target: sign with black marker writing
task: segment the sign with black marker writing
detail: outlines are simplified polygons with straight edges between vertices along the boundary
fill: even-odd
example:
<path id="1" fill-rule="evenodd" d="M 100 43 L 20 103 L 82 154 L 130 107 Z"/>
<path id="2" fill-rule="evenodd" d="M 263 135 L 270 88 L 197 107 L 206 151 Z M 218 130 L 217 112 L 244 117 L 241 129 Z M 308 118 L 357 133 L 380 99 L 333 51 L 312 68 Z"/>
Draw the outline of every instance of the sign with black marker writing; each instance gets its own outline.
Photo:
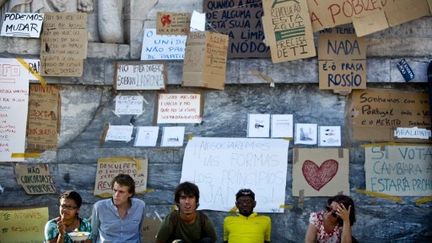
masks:
<path id="1" fill-rule="evenodd" d="M 351 99 L 349 106 L 349 118 L 352 124 L 352 135 L 354 140 L 379 142 L 388 141 L 424 142 L 424 139 L 401 138 L 395 137 L 394 132 L 397 128 L 401 127 L 410 128 L 408 127 L 430 128 L 430 114 L 428 102 L 428 93 L 400 91 L 389 89 L 369 89 L 363 90 L 355 90 L 352 92 Z"/>
<path id="2" fill-rule="evenodd" d="M 115 81 L 114 85 L 116 90 L 161 90 L 165 89 L 165 84 L 167 81 L 166 64 L 162 63 L 150 62 L 118 62 L 116 65 L 116 70 Z"/>
<path id="3" fill-rule="evenodd" d="M 203 99 L 201 94 L 188 94 L 162 93 L 158 95 L 157 116 L 157 124 L 188 123 L 200 123 L 202 120 L 202 115 Z"/>
<path id="4" fill-rule="evenodd" d="M 412 146 L 374 146 L 365 148 L 365 164 L 366 188 L 368 191 L 384 193 L 397 196 L 432 196 L 432 145 L 414 145 Z"/>
<path id="5" fill-rule="evenodd" d="M 356 36 L 355 31 L 352 27 L 335 27 L 335 28 L 322 31 L 319 36 L 318 60 L 319 62 L 319 89 L 331 89 L 339 91 L 350 91 L 353 89 L 366 89 L 366 43 L 364 39 Z"/>
<path id="6" fill-rule="evenodd" d="M 15 172 L 18 185 L 19 183 L 23 187 L 27 194 L 52 194 L 56 193 L 56 189 L 54 184 L 54 180 L 50 173 L 48 164 L 25 164 L 17 163 L 15 167 Z"/>
<path id="7" fill-rule="evenodd" d="M 262 18 L 264 28 L 266 44 L 270 47 L 272 62 L 276 63 L 312 57 L 316 55 L 310 18 L 306 1 L 267 0 L 263 0 L 264 15 Z"/>
<path id="8" fill-rule="evenodd" d="M 131 176 L 134 180 L 136 185 L 136 193 L 142 193 L 147 189 L 148 160 L 144 159 L 128 157 L 110 157 L 106 158 L 99 158 L 97 163 L 96 178 L 95 180 L 94 195 L 102 197 L 110 197 L 112 193 L 111 183 L 113 178 L 119 174 L 127 174 Z"/>
<path id="9" fill-rule="evenodd" d="M 44 227 L 49 218 L 48 211 L 48 207 L 41 207 L 39 208 L 28 208 L 0 209 L 0 242 L 5 243 L 42 243 L 44 240 Z"/>
<path id="10" fill-rule="evenodd" d="M 200 208 L 221 211 L 229 211 L 234 207 L 235 195 L 239 189 L 246 188 L 250 188 L 255 192 L 257 204 L 255 211 L 262 212 L 283 213 L 284 209 L 280 206 L 285 204 L 285 190 L 286 184 L 289 141 L 281 139 L 224 138 L 216 138 L 195 137 L 188 141 L 184 155 L 182 170 L 181 181 L 190 181 L 196 183 L 199 187 L 201 192 L 200 203 Z"/>
<path id="11" fill-rule="evenodd" d="M 41 31 L 44 15 L 43 13 L 17 13 L 9 12 L 4 14 L 3 24 L 1 30 L 1 36 L 12 37 L 20 37 L 35 38 L 39 38 Z"/>

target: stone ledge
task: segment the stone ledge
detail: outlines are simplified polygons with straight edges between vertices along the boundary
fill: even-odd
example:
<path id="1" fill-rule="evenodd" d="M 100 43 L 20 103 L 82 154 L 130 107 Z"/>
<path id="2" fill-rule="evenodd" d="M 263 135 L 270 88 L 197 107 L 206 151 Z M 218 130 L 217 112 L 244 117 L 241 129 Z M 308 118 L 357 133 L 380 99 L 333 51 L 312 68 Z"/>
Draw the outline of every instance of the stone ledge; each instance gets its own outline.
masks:
<path id="1" fill-rule="evenodd" d="M 120 59 L 130 59 L 130 46 L 126 44 L 119 44 L 101 43 L 89 42 L 87 50 L 87 58 L 102 58 L 119 60 Z M 0 39 L 0 53 L 6 53 L 20 55 L 40 55 L 40 40 L 38 39 L 11 38 L 2 37 Z"/>

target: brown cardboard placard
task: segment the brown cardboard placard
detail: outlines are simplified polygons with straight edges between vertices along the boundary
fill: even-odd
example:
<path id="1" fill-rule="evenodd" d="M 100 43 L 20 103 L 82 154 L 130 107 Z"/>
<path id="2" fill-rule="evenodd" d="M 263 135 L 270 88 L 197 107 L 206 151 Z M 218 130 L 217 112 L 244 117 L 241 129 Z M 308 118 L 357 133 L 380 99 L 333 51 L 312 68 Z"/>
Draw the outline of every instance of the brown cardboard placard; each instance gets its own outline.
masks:
<path id="1" fill-rule="evenodd" d="M 44 242 L 44 228 L 49 218 L 49 212 L 48 207 L 33 207 L 31 208 L 0 208 L 1 227 L 0 234 L 1 243 L 31 242 Z"/>
<path id="2" fill-rule="evenodd" d="M 164 90 L 167 80 L 167 68 L 165 63 L 159 62 L 117 62 L 116 65 L 114 80 L 114 90 Z"/>
<path id="3" fill-rule="evenodd" d="M 159 93 L 155 112 L 156 123 L 161 124 L 193 123 L 201 123 L 202 119 L 204 103 L 204 96 L 200 93 Z"/>
<path id="4" fill-rule="evenodd" d="M 264 37 L 263 26 L 261 19 L 263 12 L 261 0 L 248 1 L 236 0 L 229 1 L 228 7 L 225 0 L 204 0 L 203 6 L 203 10 L 206 14 L 206 22 L 208 23 L 209 29 L 221 33 L 227 34 L 229 37 L 229 47 L 228 58 L 266 58 L 270 56 L 270 51 L 263 41 Z"/>
<path id="5" fill-rule="evenodd" d="M 17 183 L 23 187 L 27 194 L 33 195 L 48 194 L 56 194 L 56 189 L 54 183 L 53 177 L 50 175 L 49 166 L 48 164 L 31 164 L 17 163 L 15 166 L 15 172 Z"/>
<path id="6" fill-rule="evenodd" d="M 83 59 L 85 59 L 87 55 L 87 14 L 83 13 L 45 13 L 44 27 L 41 38 L 41 68 L 40 72 L 42 76 L 63 76 L 78 77 L 82 76 L 83 68 Z"/>
<path id="7" fill-rule="evenodd" d="M 319 89 L 332 89 L 339 92 L 344 91 L 350 91 L 353 89 L 365 89 L 367 80 L 366 77 L 366 50 L 367 46 L 364 38 L 357 37 L 353 28 L 348 26 L 344 27 L 337 27 L 323 31 L 319 34 L 318 62 L 319 64 Z"/>
<path id="8" fill-rule="evenodd" d="M 27 150 L 40 150 L 53 149 L 57 148 L 58 139 L 58 135 L 60 128 L 60 95 L 58 87 L 53 85 L 49 85 L 44 88 L 42 85 L 36 84 L 30 85 L 29 108 L 27 130 L 27 135 L 26 139 L 27 143 Z"/>
<path id="9" fill-rule="evenodd" d="M 191 17 L 191 13 L 169 12 L 157 12 L 156 20 L 156 33 L 159 35 L 187 35 L 189 32 Z"/>
<path id="10" fill-rule="evenodd" d="M 427 0 L 428 2 L 428 3 L 430 10 L 430 15 L 432 15 L 432 0 Z"/>
<path id="11" fill-rule="evenodd" d="M 263 0 L 263 5 L 264 15 L 262 19 L 264 27 L 265 39 L 266 44 L 270 47 L 272 62 L 277 63 L 311 57 L 315 56 L 316 54 L 313 37 L 312 27 L 307 5 L 305 1 L 283 1 Z"/>
<path id="12" fill-rule="evenodd" d="M 119 174 L 127 174 L 131 176 L 135 181 L 136 193 L 144 193 L 147 187 L 148 165 L 148 159 L 143 159 L 128 157 L 110 157 L 106 158 L 99 158 L 97 164 L 96 178 L 95 182 L 94 195 L 102 197 L 110 197 L 112 194 L 111 183 L 113 178 Z"/>
<path id="13" fill-rule="evenodd" d="M 349 149 L 343 149 L 343 156 L 340 156 L 340 148 L 316 148 L 312 149 L 306 148 L 296 148 L 296 158 L 293 158 L 298 162 L 293 164 L 293 169 L 292 173 L 293 177 L 292 190 L 293 196 L 300 196 L 299 194 L 302 190 L 305 197 L 322 196 L 333 196 L 343 191 L 345 195 L 349 195 L 349 182 L 348 178 L 349 172 Z"/>
<path id="14" fill-rule="evenodd" d="M 428 2 L 425 0 L 399 0 L 395 1 L 387 1 L 387 4 L 383 6 L 380 10 L 372 12 L 365 12 L 352 17 L 352 21 L 354 26 L 356 30 L 357 36 L 363 36 L 369 34 L 413 20 L 430 14 L 430 11 L 428 7 Z"/>
<path id="15" fill-rule="evenodd" d="M 360 141 L 385 142 L 391 142 L 395 141 L 400 142 L 425 142 L 425 140 L 418 139 L 394 138 L 394 130 L 399 127 L 407 127 L 430 128 L 430 113 L 428 103 L 428 93 L 400 91 L 389 89 L 367 89 L 365 90 L 356 90 L 352 92 L 350 102 L 347 106 L 348 110 L 348 119 L 351 124 L 352 134 L 352 139 Z"/>
<path id="16" fill-rule="evenodd" d="M 211 32 L 205 32 L 200 31 L 196 32 L 190 32 L 187 39 L 186 46 L 186 50 L 183 67 L 182 86 L 187 87 L 201 87 L 205 88 L 223 90 L 225 81 L 226 72 L 228 40 L 229 40 L 227 35 Z"/>

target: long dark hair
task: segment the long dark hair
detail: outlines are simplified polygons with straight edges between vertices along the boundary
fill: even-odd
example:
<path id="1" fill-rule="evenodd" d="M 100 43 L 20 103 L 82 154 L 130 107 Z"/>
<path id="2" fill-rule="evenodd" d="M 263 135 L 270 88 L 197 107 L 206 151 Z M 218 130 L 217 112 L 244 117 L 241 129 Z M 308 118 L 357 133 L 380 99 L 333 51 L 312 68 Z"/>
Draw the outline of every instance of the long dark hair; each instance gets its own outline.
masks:
<path id="1" fill-rule="evenodd" d="M 349 206 L 351 206 L 349 218 L 350 218 L 350 225 L 352 226 L 355 222 L 356 221 L 355 210 L 354 202 L 349 196 L 343 195 L 337 195 L 332 197 L 327 200 L 327 205 L 331 205 L 332 202 L 336 202 L 344 205 L 347 210 L 348 210 Z M 342 220 L 338 220 L 338 222 L 341 226 L 343 224 Z"/>

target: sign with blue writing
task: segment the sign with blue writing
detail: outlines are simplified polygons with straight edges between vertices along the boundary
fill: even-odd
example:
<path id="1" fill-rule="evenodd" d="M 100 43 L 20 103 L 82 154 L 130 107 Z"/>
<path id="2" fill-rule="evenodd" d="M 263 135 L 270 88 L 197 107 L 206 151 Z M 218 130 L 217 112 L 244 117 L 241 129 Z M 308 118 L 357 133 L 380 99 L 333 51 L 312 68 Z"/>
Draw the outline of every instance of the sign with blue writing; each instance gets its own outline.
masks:
<path id="1" fill-rule="evenodd" d="M 381 146 L 365 147 L 365 165 L 366 189 L 369 191 L 384 193 L 397 196 L 432 196 L 432 145 L 417 145 L 415 146 L 387 146 L 383 148 Z"/>
<path id="2" fill-rule="evenodd" d="M 185 55 L 186 35 L 159 35 L 156 33 L 156 29 L 145 29 L 144 31 L 142 51 L 141 52 L 141 60 L 183 60 Z"/>
<path id="3" fill-rule="evenodd" d="M 415 76 L 414 73 L 409 65 L 406 61 L 405 59 L 401 59 L 397 64 L 397 67 L 402 75 L 405 81 L 409 81 L 413 79 L 414 79 Z"/>

